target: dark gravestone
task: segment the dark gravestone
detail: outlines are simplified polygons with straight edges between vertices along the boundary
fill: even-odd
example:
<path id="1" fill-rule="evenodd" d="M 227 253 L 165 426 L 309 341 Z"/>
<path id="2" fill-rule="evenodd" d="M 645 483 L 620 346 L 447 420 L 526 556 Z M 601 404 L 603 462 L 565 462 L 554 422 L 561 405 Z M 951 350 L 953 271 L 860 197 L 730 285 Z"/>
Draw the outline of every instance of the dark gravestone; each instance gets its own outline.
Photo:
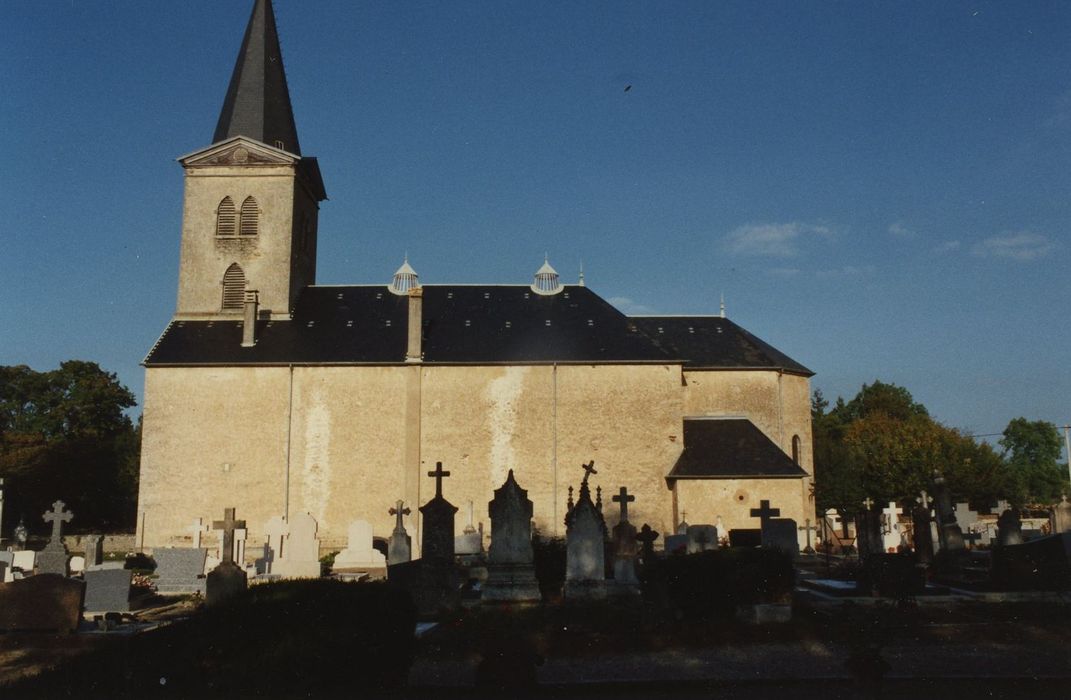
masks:
<path id="1" fill-rule="evenodd" d="M 247 526 L 244 520 L 234 520 L 235 508 L 226 508 L 224 521 L 216 521 L 212 524 L 214 529 L 223 531 L 221 547 L 222 562 L 206 576 L 206 605 L 211 606 L 219 604 L 232 596 L 245 590 L 248 584 L 246 571 L 233 562 L 234 534 L 235 529 L 243 529 Z"/>
<path id="2" fill-rule="evenodd" d="M 396 523 L 387 545 L 387 561 L 388 565 L 404 563 L 411 560 L 411 537 L 404 528 L 403 517 L 410 514 L 411 510 L 404 506 L 404 501 L 398 500 L 395 507 L 389 509 L 389 514 L 396 516 Z"/>
<path id="3" fill-rule="evenodd" d="M 130 596 L 133 571 L 128 569 L 96 569 L 85 571 L 84 578 L 86 586 L 85 593 L 85 612 L 128 612 L 130 608 Z"/>
<path id="4" fill-rule="evenodd" d="M 714 525 L 699 524 L 695 525 L 689 525 L 687 529 L 687 553 L 690 554 L 717 549 L 719 548 L 719 534 L 717 529 Z"/>
<path id="5" fill-rule="evenodd" d="M 1066 591 L 1071 590 L 1071 532 L 1036 538 L 1026 543 L 1001 546 L 993 550 L 992 578 L 995 585 L 1001 590 L 1037 590 Z"/>
<path id="6" fill-rule="evenodd" d="M 0 586 L 5 582 L 7 575 L 8 569 L 11 568 L 11 561 L 6 561 L 0 556 Z"/>
<path id="7" fill-rule="evenodd" d="M 795 520 L 787 518 L 772 518 L 765 521 L 761 533 L 762 544 L 763 548 L 775 549 L 786 552 L 794 559 L 799 555 L 798 528 Z"/>
<path id="8" fill-rule="evenodd" d="M 654 542 L 659 538 L 660 534 L 645 523 L 635 538 L 641 543 L 641 560 L 644 566 L 650 564 L 655 559 L 654 546 Z"/>
<path id="9" fill-rule="evenodd" d="M 762 532 L 758 529 L 730 529 L 728 534 L 729 538 L 730 547 L 752 548 L 761 546 L 762 542 Z"/>
<path id="10" fill-rule="evenodd" d="M 0 631 L 51 631 L 72 632 L 77 629 L 81 616 L 86 586 L 85 582 L 55 574 L 40 574 L 0 585 Z"/>
<path id="11" fill-rule="evenodd" d="M 566 578 L 564 592 L 566 598 L 582 599 L 601 598 L 606 596 L 605 573 L 605 550 L 606 526 L 601 512 L 592 500 L 586 474 L 581 486 L 578 500 L 566 515 Z"/>
<path id="12" fill-rule="evenodd" d="M 880 512 L 867 507 L 859 511 L 856 518 L 857 546 L 860 558 L 864 559 L 871 555 L 884 554 L 883 538 L 881 528 Z"/>
<path id="13" fill-rule="evenodd" d="M 1022 524 L 1018 509 L 1007 509 L 999 516 L 997 521 L 998 529 L 997 546 L 1018 545 L 1023 543 Z"/>
<path id="14" fill-rule="evenodd" d="M 165 548 L 157 548 L 152 556 L 156 563 L 156 574 L 155 585 L 158 593 L 162 595 L 192 594 L 197 593 L 204 595 L 206 582 L 203 573 L 207 555 L 207 549 Z"/>
<path id="15" fill-rule="evenodd" d="M 939 540 L 942 550 L 957 552 L 964 550 L 965 546 L 962 531 L 957 522 L 951 496 L 943 477 L 936 477 L 935 482 L 937 519 L 939 530 Z"/>
<path id="16" fill-rule="evenodd" d="M 83 538 L 85 565 L 87 567 L 99 565 L 103 562 L 103 535 L 89 535 Z"/>
<path id="17" fill-rule="evenodd" d="M 626 487 L 622 486 L 618 495 L 613 496 L 611 500 L 619 504 L 620 508 L 619 523 L 612 528 L 611 534 L 613 557 L 613 576 L 617 594 L 627 593 L 633 590 L 638 591 L 639 581 L 636 574 L 636 560 L 638 556 L 637 530 L 628 520 L 628 504 L 635 501 L 635 496 L 628 494 Z"/>
<path id="18" fill-rule="evenodd" d="M 918 562 L 923 565 L 927 565 L 933 562 L 934 556 L 933 543 L 931 531 L 931 519 L 929 507 L 923 503 L 919 503 L 912 511 L 912 541 Z"/>
<path id="19" fill-rule="evenodd" d="M 664 542 L 664 552 L 667 554 L 683 554 L 687 553 L 689 538 L 687 534 L 673 534 L 665 537 Z"/>
<path id="20" fill-rule="evenodd" d="M 1054 507 L 1050 516 L 1051 532 L 1054 534 L 1061 534 L 1067 532 L 1071 532 L 1071 502 L 1069 502 L 1067 496 L 1062 496 L 1061 503 Z"/>
<path id="21" fill-rule="evenodd" d="M 53 505 L 53 511 L 47 512 L 43 515 L 44 521 L 52 523 L 52 531 L 51 538 L 46 546 L 37 556 L 36 568 L 38 574 L 57 574 L 63 576 L 69 576 L 69 566 L 70 554 L 62 539 L 62 524 L 73 519 L 73 513 L 64 511 L 65 504 L 61 501 L 55 501 Z"/>
<path id="22" fill-rule="evenodd" d="M 496 490 L 488 508 L 491 521 L 491 538 L 488 554 L 488 578 L 482 590 L 482 599 L 490 601 L 538 601 L 541 597 L 533 566 L 534 555 L 531 539 L 532 501 L 527 498 L 527 492 L 518 485 L 511 469 L 503 486 Z"/>
<path id="23" fill-rule="evenodd" d="M 426 560 L 453 561 L 454 553 L 454 520 L 457 509 L 442 496 L 442 478 L 450 476 L 450 472 L 442 470 L 442 462 L 437 462 L 435 471 L 428 472 L 428 476 L 436 478 L 436 496 L 420 508 L 423 518 L 423 532 L 421 558 Z"/>

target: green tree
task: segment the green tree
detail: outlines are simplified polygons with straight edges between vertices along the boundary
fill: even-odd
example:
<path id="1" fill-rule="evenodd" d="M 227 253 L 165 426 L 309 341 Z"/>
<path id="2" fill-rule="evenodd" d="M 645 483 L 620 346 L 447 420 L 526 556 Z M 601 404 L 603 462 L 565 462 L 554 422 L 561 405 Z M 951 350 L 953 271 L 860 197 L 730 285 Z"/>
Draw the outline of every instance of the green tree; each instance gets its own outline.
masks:
<path id="1" fill-rule="evenodd" d="M 1059 501 L 1060 495 L 1068 490 L 1067 473 L 1059 463 L 1062 446 L 1061 435 L 1054 424 L 1044 421 L 1030 421 L 1021 417 L 1011 420 L 1003 432 L 1003 436 L 999 443 L 1004 449 L 1004 458 L 1011 488 L 1010 500 L 1019 504 L 1047 505 Z"/>

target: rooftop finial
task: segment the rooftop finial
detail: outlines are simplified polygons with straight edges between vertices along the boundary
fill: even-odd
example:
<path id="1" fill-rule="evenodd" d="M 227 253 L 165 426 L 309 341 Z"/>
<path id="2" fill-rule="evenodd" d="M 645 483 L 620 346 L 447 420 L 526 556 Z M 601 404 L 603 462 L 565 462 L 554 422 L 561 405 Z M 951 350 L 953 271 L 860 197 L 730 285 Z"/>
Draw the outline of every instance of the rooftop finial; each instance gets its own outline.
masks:
<path id="1" fill-rule="evenodd" d="M 562 289 L 558 273 L 554 269 L 549 263 L 546 253 L 543 265 L 536 272 L 531 288 L 536 294 L 545 295 L 553 295 L 559 293 Z"/>
<path id="2" fill-rule="evenodd" d="M 725 299 L 723 291 L 721 294 L 720 309 L 720 318 L 726 318 L 725 307 Z"/>
<path id="3" fill-rule="evenodd" d="M 579 275 L 578 286 L 585 287 L 585 279 L 582 259 L 581 258 L 579 268 Z"/>
<path id="4" fill-rule="evenodd" d="M 406 250 L 403 263 L 394 274 L 389 290 L 396 295 L 404 295 L 408 294 L 409 290 L 420 286 L 419 277 L 415 270 L 409 265 L 407 252 Z"/>

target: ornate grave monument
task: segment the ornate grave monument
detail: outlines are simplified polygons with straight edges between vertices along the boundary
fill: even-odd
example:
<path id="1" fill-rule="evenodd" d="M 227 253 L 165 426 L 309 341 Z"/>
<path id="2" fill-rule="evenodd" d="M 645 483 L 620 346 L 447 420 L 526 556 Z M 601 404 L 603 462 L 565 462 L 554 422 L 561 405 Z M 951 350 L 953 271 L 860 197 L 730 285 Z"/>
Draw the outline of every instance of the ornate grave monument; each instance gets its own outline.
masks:
<path id="1" fill-rule="evenodd" d="M 388 513 L 396 517 L 395 525 L 388 543 L 387 563 L 391 565 L 407 562 L 411 560 L 411 537 L 407 532 L 404 525 L 403 517 L 411 514 L 411 510 L 404 506 L 404 501 L 398 500 L 395 506 L 389 509 Z"/>
<path id="2" fill-rule="evenodd" d="M 247 573 L 233 561 L 233 552 L 234 530 L 240 528 L 245 528 L 246 524 L 244 520 L 235 520 L 235 508 L 225 508 L 224 520 L 213 522 L 213 528 L 222 530 L 221 555 L 221 562 L 218 566 L 208 573 L 206 580 L 206 605 L 214 606 L 245 590 L 247 586 Z"/>
<path id="3" fill-rule="evenodd" d="M 620 515 L 618 524 L 613 527 L 612 531 L 613 553 L 613 566 L 614 576 L 612 590 L 617 595 L 629 595 L 638 593 L 639 581 L 636 575 L 636 560 L 638 555 L 637 536 L 636 528 L 628 521 L 628 503 L 635 501 L 635 496 L 628 494 L 626 487 L 621 486 L 618 495 L 613 496 L 611 500 L 620 505 Z"/>
<path id="4" fill-rule="evenodd" d="M 436 496 L 419 509 L 423 516 L 422 545 L 421 558 L 427 560 L 439 560 L 452 562 L 454 555 L 454 518 L 458 509 L 446 500 L 442 494 L 442 479 L 450 476 L 450 472 L 442 470 L 442 462 L 436 462 L 436 471 L 428 472 L 428 476 L 436 479 Z"/>
<path id="5" fill-rule="evenodd" d="M 494 497 L 488 507 L 491 524 L 491 538 L 488 554 L 488 578 L 482 589 L 482 600 L 519 602 L 536 601 L 541 599 L 539 587 L 535 577 L 533 562 L 534 555 L 531 539 L 532 501 L 527 498 L 527 491 L 519 486 L 511 469 L 503 486 L 494 491 Z"/>
<path id="6" fill-rule="evenodd" d="M 50 540 L 43 550 L 37 555 L 37 574 L 43 574 L 51 573 L 68 577 L 70 554 L 62 538 L 62 524 L 72 520 L 73 513 L 64 511 L 65 505 L 63 501 L 55 501 L 53 505 L 53 510 L 42 515 L 44 520 L 52 523 L 52 531 Z"/>
<path id="7" fill-rule="evenodd" d="M 577 502 L 567 513 L 565 521 L 567 532 L 566 538 L 567 560 L 564 592 L 565 598 L 602 598 L 606 597 L 605 576 L 605 552 L 606 526 L 601 512 L 591 498 L 588 480 L 592 474 L 597 474 L 593 461 L 584 465 L 585 475 L 582 481 Z"/>
<path id="8" fill-rule="evenodd" d="M 321 574 L 321 565 L 319 559 L 319 541 L 317 537 L 318 522 L 308 513 L 302 513 L 293 518 L 288 524 L 288 533 L 285 537 L 281 546 L 281 557 L 272 563 L 271 573 L 287 578 L 319 578 Z"/>
<path id="9" fill-rule="evenodd" d="M 350 523 L 348 529 L 348 546 L 336 555 L 332 569 L 336 573 L 347 573 L 364 572 L 375 578 L 381 578 L 385 576 L 387 563 L 385 555 L 373 548 L 373 528 L 369 522 L 362 520 L 357 520 Z"/>

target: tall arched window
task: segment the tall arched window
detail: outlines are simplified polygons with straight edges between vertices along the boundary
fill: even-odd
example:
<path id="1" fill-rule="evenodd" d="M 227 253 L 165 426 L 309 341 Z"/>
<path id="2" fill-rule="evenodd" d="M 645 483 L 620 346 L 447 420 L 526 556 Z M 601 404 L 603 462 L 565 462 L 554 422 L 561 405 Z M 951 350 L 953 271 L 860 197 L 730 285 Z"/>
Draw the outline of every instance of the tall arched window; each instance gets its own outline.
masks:
<path id="1" fill-rule="evenodd" d="M 234 204 L 231 198 L 227 195 L 219 204 L 217 210 L 217 215 L 216 236 L 232 236 L 236 235 L 236 212 Z"/>
<path id="2" fill-rule="evenodd" d="M 225 311 L 230 311 L 234 310 L 241 311 L 243 307 L 246 285 L 246 281 L 243 270 L 237 263 L 233 263 L 226 271 L 223 277 L 222 309 Z"/>
<path id="3" fill-rule="evenodd" d="M 795 464 L 800 465 L 801 455 L 801 440 L 798 435 L 794 435 L 792 439 L 792 459 Z"/>
<path id="4" fill-rule="evenodd" d="M 239 235 L 244 236 L 254 236 L 258 234 L 258 210 L 257 203 L 254 197 L 250 196 L 244 200 L 241 208 L 240 217 Z"/>

